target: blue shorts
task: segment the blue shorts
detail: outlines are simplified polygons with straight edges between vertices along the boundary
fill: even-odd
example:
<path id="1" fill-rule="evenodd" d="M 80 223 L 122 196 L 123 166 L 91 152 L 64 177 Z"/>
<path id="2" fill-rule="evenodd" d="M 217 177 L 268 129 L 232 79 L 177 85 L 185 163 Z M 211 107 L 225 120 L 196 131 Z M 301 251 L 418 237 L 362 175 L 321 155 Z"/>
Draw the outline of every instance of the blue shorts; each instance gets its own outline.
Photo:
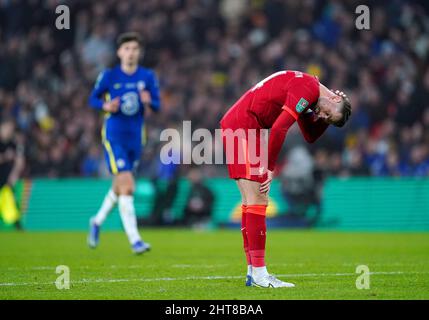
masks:
<path id="1" fill-rule="evenodd" d="M 103 142 L 104 151 L 106 162 L 110 172 L 115 175 L 120 172 L 131 171 L 135 170 L 138 166 L 142 150 L 141 142 L 136 143 L 124 142 L 120 142 L 110 141 L 106 139 Z"/>

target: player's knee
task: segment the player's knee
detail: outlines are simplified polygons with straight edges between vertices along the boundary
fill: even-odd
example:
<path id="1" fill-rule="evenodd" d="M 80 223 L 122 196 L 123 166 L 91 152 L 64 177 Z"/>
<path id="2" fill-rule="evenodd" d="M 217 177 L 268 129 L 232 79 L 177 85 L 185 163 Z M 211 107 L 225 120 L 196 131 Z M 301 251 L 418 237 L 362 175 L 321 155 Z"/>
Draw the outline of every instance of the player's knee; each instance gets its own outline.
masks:
<path id="1" fill-rule="evenodd" d="M 117 188 L 120 195 L 131 195 L 133 194 L 135 189 L 134 180 L 132 176 L 127 173 L 123 173 L 118 175 L 117 180 Z"/>
<path id="2" fill-rule="evenodd" d="M 247 204 L 268 205 L 268 198 L 267 194 L 263 194 L 259 192 L 255 193 L 249 196 L 249 195 L 246 196 Z"/>
<path id="3" fill-rule="evenodd" d="M 123 185 L 118 187 L 119 191 L 119 195 L 133 195 L 134 193 L 134 187 L 127 185 Z"/>

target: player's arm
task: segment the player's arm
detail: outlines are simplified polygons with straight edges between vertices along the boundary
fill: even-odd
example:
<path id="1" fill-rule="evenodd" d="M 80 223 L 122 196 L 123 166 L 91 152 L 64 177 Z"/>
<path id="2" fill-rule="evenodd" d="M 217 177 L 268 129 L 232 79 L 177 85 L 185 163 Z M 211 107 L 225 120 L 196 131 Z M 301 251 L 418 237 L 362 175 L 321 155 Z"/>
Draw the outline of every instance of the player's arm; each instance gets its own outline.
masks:
<path id="1" fill-rule="evenodd" d="M 109 112 L 116 112 L 119 107 L 119 97 L 116 98 L 110 101 L 105 101 L 105 94 L 108 93 L 109 83 L 108 77 L 109 71 L 103 71 L 98 75 L 96 82 L 92 91 L 89 98 L 89 105 L 93 108 L 97 110 L 103 110 Z"/>
<path id="2" fill-rule="evenodd" d="M 156 112 L 160 110 L 160 104 L 161 106 L 160 97 L 159 83 L 156 75 L 154 71 L 150 73 L 150 78 L 148 82 L 147 90 L 142 91 L 141 94 L 141 99 L 144 105 L 149 105 L 152 110 Z"/>
<path id="3" fill-rule="evenodd" d="M 312 143 L 316 141 L 325 131 L 328 128 L 329 124 L 324 121 L 316 116 L 313 112 L 306 112 L 299 117 L 297 121 L 303 135 L 305 139 L 308 143 Z"/>
<path id="4" fill-rule="evenodd" d="M 268 170 L 273 171 L 279 154 L 287 133 L 289 129 L 293 124 L 296 120 L 290 113 L 286 111 L 282 111 L 282 112 L 276 120 L 273 125 L 269 136 L 268 145 Z"/>
<path id="5" fill-rule="evenodd" d="M 294 84 L 289 88 L 287 97 L 283 109 L 290 113 L 297 121 L 306 141 L 312 143 L 320 137 L 326 129 L 328 125 L 321 119 L 318 119 L 313 112 L 309 112 L 309 107 L 317 102 L 319 97 L 319 83 L 314 79 L 309 79 L 298 78 L 293 80 Z"/>
<path id="6" fill-rule="evenodd" d="M 269 191 L 272 179 L 273 179 L 273 173 L 277 159 L 286 136 L 287 132 L 296 120 L 294 116 L 288 111 L 284 110 L 278 117 L 272 126 L 268 141 L 268 166 L 267 179 L 261 184 L 259 189 L 261 193 L 266 193 Z"/>
<path id="7" fill-rule="evenodd" d="M 268 170 L 273 171 L 280 151 L 287 132 L 292 124 L 299 119 L 301 115 L 307 110 L 310 105 L 317 101 L 319 92 L 318 83 L 315 81 L 309 83 L 302 78 L 297 78 L 291 81 L 295 82 L 289 87 L 285 101 L 282 108 L 282 112 L 276 120 L 272 127 L 269 139 L 268 150 L 269 157 L 268 162 Z"/>

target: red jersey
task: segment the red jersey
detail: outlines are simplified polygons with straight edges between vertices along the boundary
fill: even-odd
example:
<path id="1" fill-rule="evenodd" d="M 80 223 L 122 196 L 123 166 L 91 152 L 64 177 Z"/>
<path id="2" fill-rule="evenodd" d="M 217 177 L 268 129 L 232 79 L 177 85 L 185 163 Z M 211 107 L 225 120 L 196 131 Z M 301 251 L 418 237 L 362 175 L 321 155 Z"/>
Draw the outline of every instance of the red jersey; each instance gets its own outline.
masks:
<path id="1" fill-rule="evenodd" d="M 222 128 L 239 129 L 271 129 L 268 145 L 268 169 L 272 171 L 276 161 L 287 131 L 292 124 L 297 120 L 307 141 L 312 142 L 320 136 L 325 130 L 328 125 L 321 120 L 317 118 L 311 110 L 316 105 L 319 98 L 319 82 L 317 77 L 298 71 L 285 70 L 273 74 L 258 83 L 245 93 L 231 108 L 224 116 L 221 121 Z"/>
<path id="2" fill-rule="evenodd" d="M 221 122 L 230 116 L 230 113 L 236 113 L 237 119 L 241 119 L 240 123 L 242 128 L 264 128 L 268 129 L 272 127 L 275 121 L 284 109 L 288 112 L 297 120 L 300 115 L 317 103 L 319 96 L 319 82 L 316 77 L 302 72 L 285 70 L 273 74 L 258 83 L 245 93 L 237 102 L 225 115 Z"/>

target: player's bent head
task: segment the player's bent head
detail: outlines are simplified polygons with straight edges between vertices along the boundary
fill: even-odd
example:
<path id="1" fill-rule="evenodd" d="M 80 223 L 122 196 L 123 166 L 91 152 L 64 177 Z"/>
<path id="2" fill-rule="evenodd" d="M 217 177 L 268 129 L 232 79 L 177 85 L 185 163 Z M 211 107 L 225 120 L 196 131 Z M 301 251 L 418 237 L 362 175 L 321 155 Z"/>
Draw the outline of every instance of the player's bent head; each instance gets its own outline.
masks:
<path id="1" fill-rule="evenodd" d="M 339 127 L 343 127 L 348 120 L 351 114 L 351 105 L 350 101 L 348 97 L 344 95 L 342 95 L 342 100 L 341 105 L 339 108 L 339 110 L 341 114 L 341 118 L 337 121 L 332 123 L 334 126 Z"/>
<path id="2" fill-rule="evenodd" d="M 318 103 L 315 109 L 315 113 L 327 123 L 339 127 L 343 127 L 348 120 L 351 114 L 351 106 L 350 101 L 344 93 L 337 90 L 334 92 L 332 91 L 325 95 L 320 95 Z"/>
<path id="3" fill-rule="evenodd" d="M 117 41 L 116 41 L 118 50 L 123 44 L 130 42 L 136 42 L 139 46 L 143 46 L 142 39 L 139 33 L 135 32 L 126 32 L 121 34 L 117 37 Z"/>

